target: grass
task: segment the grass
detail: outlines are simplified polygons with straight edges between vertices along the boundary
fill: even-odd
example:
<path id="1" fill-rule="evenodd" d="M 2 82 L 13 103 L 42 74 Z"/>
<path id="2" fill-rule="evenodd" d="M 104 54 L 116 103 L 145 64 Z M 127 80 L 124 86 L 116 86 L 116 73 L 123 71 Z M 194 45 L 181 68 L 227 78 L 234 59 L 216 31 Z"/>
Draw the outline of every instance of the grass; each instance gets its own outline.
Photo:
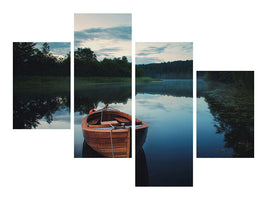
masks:
<path id="1" fill-rule="evenodd" d="M 21 94 L 29 92 L 36 93 L 50 93 L 65 92 L 69 92 L 70 90 L 70 77 L 57 77 L 49 76 L 45 77 L 39 76 L 28 76 L 26 77 L 14 77 L 13 84 L 14 92 L 17 94 Z M 75 89 L 80 89 L 94 87 L 99 84 L 106 83 L 126 83 L 130 84 L 132 80 L 131 77 L 75 77 Z M 160 81 L 160 79 L 155 79 L 148 77 L 138 77 L 137 79 L 136 77 L 136 82 L 141 82 Z"/>
<path id="2" fill-rule="evenodd" d="M 79 83 L 83 83 L 87 82 L 92 83 L 104 83 L 121 82 L 131 82 L 131 77 L 75 77 L 75 84 L 76 82 Z"/>
<path id="3" fill-rule="evenodd" d="M 105 83 L 126 83 L 130 84 L 131 82 L 131 78 L 129 77 L 75 77 L 75 85 L 74 83 L 75 90 L 78 89 L 82 89 L 86 88 L 95 87 L 97 85 Z"/>
<path id="4" fill-rule="evenodd" d="M 65 92 L 69 92 L 70 90 L 70 77 L 56 77 L 50 76 L 46 77 L 36 76 L 29 76 L 25 77 L 14 77 L 13 82 L 13 88 L 15 93 L 22 93 L 22 94 L 26 92 L 41 93 L 46 93 Z"/>
<path id="5" fill-rule="evenodd" d="M 137 77 L 136 80 L 136 82 L 145 82 L 158 81 L 162 81 L 159 79 L 157 79 L 149 77 Z"/>
<path id="6" fill-rule="evenodd" d="M 213 103 L 215 105 L 220 105 L 220 107 L 224 109 L 224 114 L 229 113 L 236 113 L 236 117 L 232 117 L 232 121 L 239 120 L 239 118 L 245 118 L 245 120 L 252 121 L 254 120 L 254 92 L 253 90 L 249 90 L 245 88 L 239 87 L 231 87 L 223 89 L 218 89 L 211 91 L 207 92 L 206 98 L 208 98 L 209 102 Z"/>
<path id="7" fill-rule="evenodd" d="M 82 89 L 87 88 L 94 87 L 97 85 L 105 83 L 123 83 L 130 84 L 132 80 L 131 77 L 75 77 L 75 89 Z M 136 77 L 136 82 L 145 82 L 156 81 L 160 81 L 159 79 L 155 79 L 148 77 L 138 77 L 137 79 Z"/>

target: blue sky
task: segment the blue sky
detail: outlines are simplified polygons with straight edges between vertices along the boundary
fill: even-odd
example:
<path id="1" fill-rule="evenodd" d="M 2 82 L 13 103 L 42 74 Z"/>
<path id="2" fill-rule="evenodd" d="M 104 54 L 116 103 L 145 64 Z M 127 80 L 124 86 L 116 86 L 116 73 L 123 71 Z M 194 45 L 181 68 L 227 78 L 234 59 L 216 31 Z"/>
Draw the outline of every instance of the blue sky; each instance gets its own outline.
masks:
<path id="1" fill-rule="evenodd" d="M 172 61 L 181 60 L 192 60 L 193 58 L 193 43 L 191 42 L 173 42 L 169 43 L 159 42 L 152 43 L 154 42 L 137 42 L 135 47 L 136 51 L 136 64 L 143 64 L 156 63 Z"/>
<path id="2" fill-rule="evenodd" d="M 131 18 L 131 14 L 75 14 L 74 21 L 74 26 L 75 34 L 74 32 L 75 49 L 80 48 L 89 48 L 97 54 L 97 59 L 101 60 L 105 58 L 111 58 L 118 57 L 127 56 L 128 60 L 131 61 L 131 41 L 132 35 Z"/>
<path id="3" fill-rule="evenodd" d="M 48 43 L 50 47 L 50 51 L 53 55 L 57 56 L 62 57 L 66 56 L 70 51 L 70 42 L 46 42 Z M 45 42 L 36 42 L 36 47 L 40 49 L 41 50 L 44 43 Z"/>

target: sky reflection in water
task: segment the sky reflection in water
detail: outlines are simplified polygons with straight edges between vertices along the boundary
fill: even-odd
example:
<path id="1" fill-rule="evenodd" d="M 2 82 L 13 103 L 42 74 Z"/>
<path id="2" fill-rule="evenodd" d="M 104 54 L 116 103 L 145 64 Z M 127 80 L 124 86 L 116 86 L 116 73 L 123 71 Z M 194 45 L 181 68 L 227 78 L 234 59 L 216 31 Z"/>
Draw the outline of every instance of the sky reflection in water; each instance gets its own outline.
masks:
<path id="1" fill-rule="evenodd" d="M 147 185 L 154 186 L 192 186 L 192 171 L 193 167 L 192 156 L 193 117 L 192 86 L 192 80 L 169 80 L 156 83 L 150 83 L 139 87 L 144 88 L 136 96 L 136 117 L 141 120 L 145 121 L 149 126 L 146 141 L 143 146 L 144 151 L 136 155 L 137 159 L 136 168 L 137 166 L 136 183 L 137 186 L 143 186 Z M 144 176 L 147 176 L 147 180 L 144 182 Z M 145 157 L 145 160 L 140 160 L 141 157 Z M 139 177 L 141 173 L 143 177 Z"/>

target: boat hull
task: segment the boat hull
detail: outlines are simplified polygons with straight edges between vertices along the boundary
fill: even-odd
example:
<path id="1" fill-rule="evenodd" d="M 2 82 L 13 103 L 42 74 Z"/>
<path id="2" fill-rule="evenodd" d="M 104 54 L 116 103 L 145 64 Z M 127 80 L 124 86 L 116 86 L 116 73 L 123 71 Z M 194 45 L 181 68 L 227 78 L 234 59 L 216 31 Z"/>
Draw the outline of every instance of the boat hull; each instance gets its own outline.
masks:
<path id="1" fill-rule="evenodd" d="M 110 130 L 97 130 L 99 129 L 91 130 L 84 130 L 83 128 L 83 135 L 86 142 L 89 146 L 100 154 L 106 157 L 118 157 L 124 158 L 129 157 L 130 153 L 130 144 L 131 132 L 129 127 L 128 129 L 116 130 L 112 130 L 112 132 L 110 135 Z"/>
<path id="2" fill-rule="evenodd" d="M 126 158 L 130 157 L 131 149 L 131 125 L 124 126 L 119 128 L 106 127 L 105 124 L 97 125 L 92 125 L 88 123 L 88 121 L 93 122 L 93 115 L 98 117 L 101 116 L 99 113 L 89 114 L 83 120 L 81 124 L 84 138 L 87 144 L 94 150 L 100 154 L 106 157 L 117 157 Z M 136 129 L 136 134 L 140 141 L 141 147 L 145 140 L 148 125 L 135 118 L 135 122 L 139 125 Z M 127 119 L 131 120 L 131 116 L 125 113 L 118 111 L 111 110 L 103 114 L 103 119 L 107 120 L 110 122 L 114 122 L 109 120 L 113 120 L 112 115 L 121 116 Z M 122 120 L 121 118 L 118 120 Z"/>
<path id="3" fill-rule="evenodd" d="M 143 122 L 143 125 L 139 128 L 140 127 L 136 128 L 136 135 L 135 139 L 136 143 L 136 153 L 138 153 L 142 148 L 142 147 L 146 140 L 148 128 L 148 125 Z"/>

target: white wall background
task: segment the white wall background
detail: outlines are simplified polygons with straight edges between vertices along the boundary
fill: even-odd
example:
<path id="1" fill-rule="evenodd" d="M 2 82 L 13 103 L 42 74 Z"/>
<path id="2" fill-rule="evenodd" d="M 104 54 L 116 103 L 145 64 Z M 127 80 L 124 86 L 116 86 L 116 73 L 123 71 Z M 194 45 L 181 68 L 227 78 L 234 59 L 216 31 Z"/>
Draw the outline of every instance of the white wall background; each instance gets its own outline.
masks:
<path id="1" fill-rule="evenodd" d="M 127 1 L 123 0 L 103 1 L 57 1 L 53 0 L 39 1 L 28 0 L 20 1 L 10 0 L 1 2 L 0 11 L 1 29 L 0 33 L 1 45 L 1 71 L 0 75 L 1 95 L 0 174 L 0 199 L 7 199 L 142 199 L 224 199 L 241 199 L 266 198 L 266 143 L 267 139 L 265 126 L 266 122 L 266 60 L 267 34 L 266 23 L 267 13 L 264 1 L 197 1 L 190 0 L 180 1 L 165 0 L 161 1 Z M 201 70 L 255 70 L 255 159 L 194 159 L 194 187 L 135 188 L 135 168 L 134 159 L 73 159 L 73 125 L 71 130 L 12 130 L 13 109 L 12 104 L 12 41 L 35 41 L 64 42 L 73 41 L 74 13 L 132 13 L 133 25 L 133 42 L 194 42 L 194 71 Z"/>

